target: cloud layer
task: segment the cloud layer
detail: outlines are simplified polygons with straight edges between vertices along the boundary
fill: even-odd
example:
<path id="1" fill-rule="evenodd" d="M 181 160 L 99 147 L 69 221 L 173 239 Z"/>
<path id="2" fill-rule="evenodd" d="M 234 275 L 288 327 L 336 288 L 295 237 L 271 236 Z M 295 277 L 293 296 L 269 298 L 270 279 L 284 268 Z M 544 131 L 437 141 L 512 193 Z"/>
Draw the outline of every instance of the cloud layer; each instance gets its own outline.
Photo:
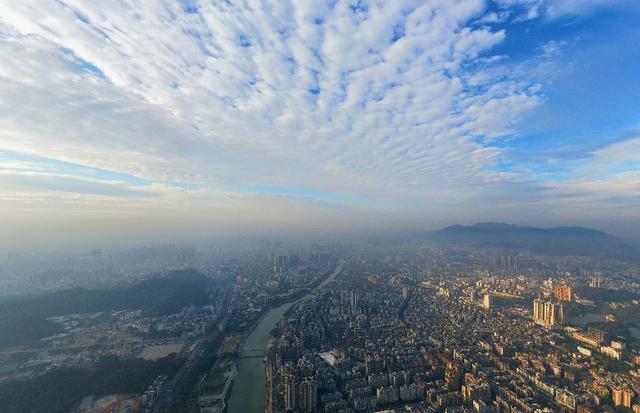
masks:
<path id="1" fill-rule="evenodd" d="M 522 14 L 556 16 L 576 13 L 583 6 L 605 6 L 605 1 L 501 1 L 497 10 L 482 0 L 376 1 L 128 1 L 110 2 L 25 0 L 18 2 L 0 1 L 0 150 L 6 154 L 0 168 L 3 202 L 14 207 L 20 202 L 61 204 L 128 201 L 131 208 L 150 206 L 204 210 L 232 199 L 255 206 L 274 196 L 316 201 L 353 208 L 415 208 L 424 212 L 453 208 L 504 208 L 535 203 L 561 185 L 542 185 L 508 164 L 501 142 L 518 134 L 517 122 L 545 100 L 539 79 L 549 58 L 544 52 L 517 63 L 492 51 L 509 35 L 496 16 Z M 584 175 L 575 175 L 579 185 L 591 185 Z M 597 158 L 609 156 L 605 149 L 592 155 Z M 53 161 L 77 166 L 62 168 Z M 635 191 L 627 185 L 620 191 Z M 15 158 L 30 157 L 29 163 Z"/>

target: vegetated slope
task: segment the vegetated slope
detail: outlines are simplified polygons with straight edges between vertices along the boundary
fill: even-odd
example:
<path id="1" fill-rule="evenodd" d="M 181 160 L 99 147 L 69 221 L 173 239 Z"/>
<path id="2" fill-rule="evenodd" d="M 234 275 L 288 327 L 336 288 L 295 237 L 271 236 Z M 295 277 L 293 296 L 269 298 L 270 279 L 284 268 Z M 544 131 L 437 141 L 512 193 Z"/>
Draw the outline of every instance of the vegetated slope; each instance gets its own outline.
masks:
<path id="1" fill-rule="evenodd" d="M 171 271 L 168 276 L 145 280 L 128 287 L 88 290 L 90 289 L 72 289 L 54 292 L 36 296 L 26 296 L 0 302 L 0 348 L 29 344 L 60 331 L 59 325 L 48 321 L 47 318 L 60 315 L 129 309 L 142 309 L 145 316 L 159 316 L 179 312 L 183 307 L 191 305 L 203 305 L 209 302 L 208 289 L 215 284 L 204 275 L 193 270 Z"/>
<path id="2" fill-rule="evenodd" d="M 76 368 L 65 368 L 55 369 L 35 378 L 26 381 L 16 380 L 0 384 L 0 404 L 3 413 L 69 413 L 81 398 L 90 395 L 99 396 L 120 393 L 128 394 L 141 393 L 160 375 L 172 377 L 182 364 L 182 360 L 173 355 L 154 361 L 149 361 L 141 359 L 123 359 L 111 356 L 102 358 L 92 371 Z"/>

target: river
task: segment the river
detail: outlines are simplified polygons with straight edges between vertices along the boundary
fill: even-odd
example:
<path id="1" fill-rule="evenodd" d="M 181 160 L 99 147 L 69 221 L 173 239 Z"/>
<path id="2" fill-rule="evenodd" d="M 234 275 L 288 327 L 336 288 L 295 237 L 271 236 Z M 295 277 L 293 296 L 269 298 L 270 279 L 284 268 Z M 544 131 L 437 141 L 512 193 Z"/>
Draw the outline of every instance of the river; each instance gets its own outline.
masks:
<path id="1" fill-rule="evenodd" d="M 288 309 L 297 302 L 308 297 L 333 280 L 342 271 L 344 264 L 340 262 L 330 276 L 311 293 L 295 301 L 284 304 L 271 310 L 262 318 L 260 322 L 244 342 L 240 360 L 238 364 L 238 375 L 233 385 L 228 402 L 227 413 L 264 413 L 265 409 L 266 389 L 265 391 L 266 377 L 265 366 L 263 360 L 264 352 L 272 330 L 282 318 Z"/>

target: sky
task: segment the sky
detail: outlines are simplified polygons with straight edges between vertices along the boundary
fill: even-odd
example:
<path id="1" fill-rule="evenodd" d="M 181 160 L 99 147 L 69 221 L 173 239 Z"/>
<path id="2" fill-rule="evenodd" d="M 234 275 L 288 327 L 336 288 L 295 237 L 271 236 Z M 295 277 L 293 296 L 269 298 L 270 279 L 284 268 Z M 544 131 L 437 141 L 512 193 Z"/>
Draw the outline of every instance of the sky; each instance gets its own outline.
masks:
<path id="1" fill-rule="evenodd" d="M 640 3 L 634 0 L 433 0 L 412 1 L 302 0 L 223 1 L 217 0 L 0 0 L 0 226 L 0 248 L 13 249 L 47 245 L 169 241 L 195 236 L 287 232 L 313 235 L 437 228 L 450 224 L 495 221 L 544 226 L 580 225 L 603 229 L 624 237 L 640 232 L 640 25 Z"/>

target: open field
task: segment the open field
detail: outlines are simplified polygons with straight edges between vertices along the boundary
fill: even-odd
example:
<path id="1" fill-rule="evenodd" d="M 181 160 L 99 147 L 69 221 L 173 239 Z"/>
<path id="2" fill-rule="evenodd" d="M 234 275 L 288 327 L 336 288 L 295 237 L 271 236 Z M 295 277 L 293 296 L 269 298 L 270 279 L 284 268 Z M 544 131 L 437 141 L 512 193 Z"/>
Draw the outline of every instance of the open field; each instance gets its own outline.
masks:
<path id="1" fill-rule="evenodd" d="M 177 344 L 173 344 L 159 345 L 149 346 L 144 348 L 139 356 L 141 358 L 154 361 L 167 356 L 174 353 L 179 353 L 183 346 L 182 342 Z"/>

